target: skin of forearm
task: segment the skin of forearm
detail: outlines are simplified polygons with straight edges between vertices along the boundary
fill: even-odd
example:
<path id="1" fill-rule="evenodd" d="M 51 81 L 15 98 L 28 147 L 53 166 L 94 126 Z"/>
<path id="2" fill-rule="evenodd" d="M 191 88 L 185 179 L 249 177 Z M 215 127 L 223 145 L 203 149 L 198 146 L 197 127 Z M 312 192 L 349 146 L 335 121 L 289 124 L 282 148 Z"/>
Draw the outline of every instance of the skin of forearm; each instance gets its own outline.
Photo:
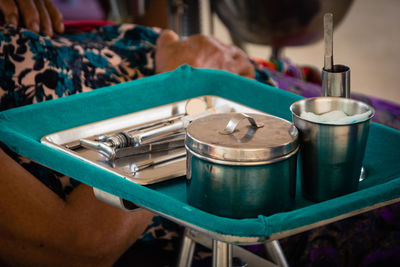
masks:
<path id="1" fill-rule="evenodd" d="M 91 187 L 84 185 L 78 186 L 68 197 L 66 201 L 62 200 L 54 193 L 13 160 L 0 150 L 0 212 L 0 262 L 10 265 L 54 266 L 56 264 L 60 266 L 110 266 L 141 234 L 151 221 L 153 214 L 144 210 L 128 213 L 110 206 L 95 199 Z"/>

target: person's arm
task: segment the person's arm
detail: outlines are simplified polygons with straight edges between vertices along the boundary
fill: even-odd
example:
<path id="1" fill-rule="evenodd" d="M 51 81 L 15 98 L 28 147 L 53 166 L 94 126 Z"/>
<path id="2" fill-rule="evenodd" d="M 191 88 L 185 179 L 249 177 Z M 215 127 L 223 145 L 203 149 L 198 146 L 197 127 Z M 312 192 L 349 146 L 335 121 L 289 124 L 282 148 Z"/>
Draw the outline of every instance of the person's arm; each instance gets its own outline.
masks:
<path id="1" fill-rule="evenodd" d="M 0 152 L 0 263 L 13 266 L 29 265 L 36 266 L 111 266 L 125 250 L 137 239 L 151 222 L 153 214 L 144 210 L 128 213 L 98 201 L 94 196 L 91 188 L 86 185 L 79 185 L 64 201 L 1 150 Z"/>

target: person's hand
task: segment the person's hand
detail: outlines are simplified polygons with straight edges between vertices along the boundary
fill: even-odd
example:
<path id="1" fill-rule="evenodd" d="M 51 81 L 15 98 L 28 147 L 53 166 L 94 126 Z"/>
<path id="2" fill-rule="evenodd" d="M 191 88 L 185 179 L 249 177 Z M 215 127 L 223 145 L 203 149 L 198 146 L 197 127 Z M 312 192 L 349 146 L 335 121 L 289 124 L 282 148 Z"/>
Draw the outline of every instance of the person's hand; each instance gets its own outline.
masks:
<path id="1" fill-rule="evenodd" d="M 12 24 L 18 26 L 21 16 L 24 27 L 37 33 L 41 32 L 49 36 L 53 36 L 54 32 L 61 33 L 64 31 L 64 27 L 62 15 L 56 7 L 52 4 L 51 0 L 0 0 L 0 10 L 3 14 L 5 23 Z"/>
<path id="2" fill-rule="evenodd" d="M 227 45 L 214 38 L 203 35 L 195 35 L 179 41 L 179 36 L 171 30 L 164 30 L 157 41 L 155 58 L 156 70 L 157 73 L 172 71 L 183 64 L 187 64 L 199 68 L 204 68 L 219 69 L 231 72 L 243 76 L 254 79 L 255 75 L 255 71 L 246 54 L 241 50 L 235 46 Z"/>

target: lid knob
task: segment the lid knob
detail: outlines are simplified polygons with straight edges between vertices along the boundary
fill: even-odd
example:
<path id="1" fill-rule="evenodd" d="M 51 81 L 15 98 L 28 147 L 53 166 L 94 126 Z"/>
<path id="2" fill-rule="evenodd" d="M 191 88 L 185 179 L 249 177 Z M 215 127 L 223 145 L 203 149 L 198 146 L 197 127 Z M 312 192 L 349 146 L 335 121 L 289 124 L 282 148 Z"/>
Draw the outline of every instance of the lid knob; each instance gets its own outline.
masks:
<path id="1" fill-rule="evenodd" d="M 247 119 L 250 123 L 252 127 L 256 128 L 260 128 L 264 126 L 264 124 L 262 123 L 257 123 L 254 118 L 244 113 L 235 113 L 229 121 L 224 130 L 219 132 L 220 134 L 227 135 L 231 134 L 235 131 L 237 126 L 243 119 Z"/>

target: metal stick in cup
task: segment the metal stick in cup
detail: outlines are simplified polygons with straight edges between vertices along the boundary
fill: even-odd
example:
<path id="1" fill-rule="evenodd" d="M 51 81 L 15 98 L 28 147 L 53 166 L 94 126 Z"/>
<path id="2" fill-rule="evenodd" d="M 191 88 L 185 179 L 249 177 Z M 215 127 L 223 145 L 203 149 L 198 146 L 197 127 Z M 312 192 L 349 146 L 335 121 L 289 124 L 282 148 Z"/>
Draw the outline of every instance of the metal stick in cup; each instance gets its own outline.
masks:
<path id="1" fill-rule="evenodd" d="M 343 97 L 350 98 L 350 68 L 344 65 L 334 64 L 333 55 L 333 13 L 326 13 L 324 16 L 324 43 L 325 47 L 324 58 L 324 66 L 322 69 L 322 96 L 332 96 Z"/>
<path id="2" fill-rule="evenodd" d="M 333 68 L 333 14 L 331 13 L 326 13 L 324 16 L 324 44 L 325 48 L 324 61 L 324 69 L 330 72 Z"/>

